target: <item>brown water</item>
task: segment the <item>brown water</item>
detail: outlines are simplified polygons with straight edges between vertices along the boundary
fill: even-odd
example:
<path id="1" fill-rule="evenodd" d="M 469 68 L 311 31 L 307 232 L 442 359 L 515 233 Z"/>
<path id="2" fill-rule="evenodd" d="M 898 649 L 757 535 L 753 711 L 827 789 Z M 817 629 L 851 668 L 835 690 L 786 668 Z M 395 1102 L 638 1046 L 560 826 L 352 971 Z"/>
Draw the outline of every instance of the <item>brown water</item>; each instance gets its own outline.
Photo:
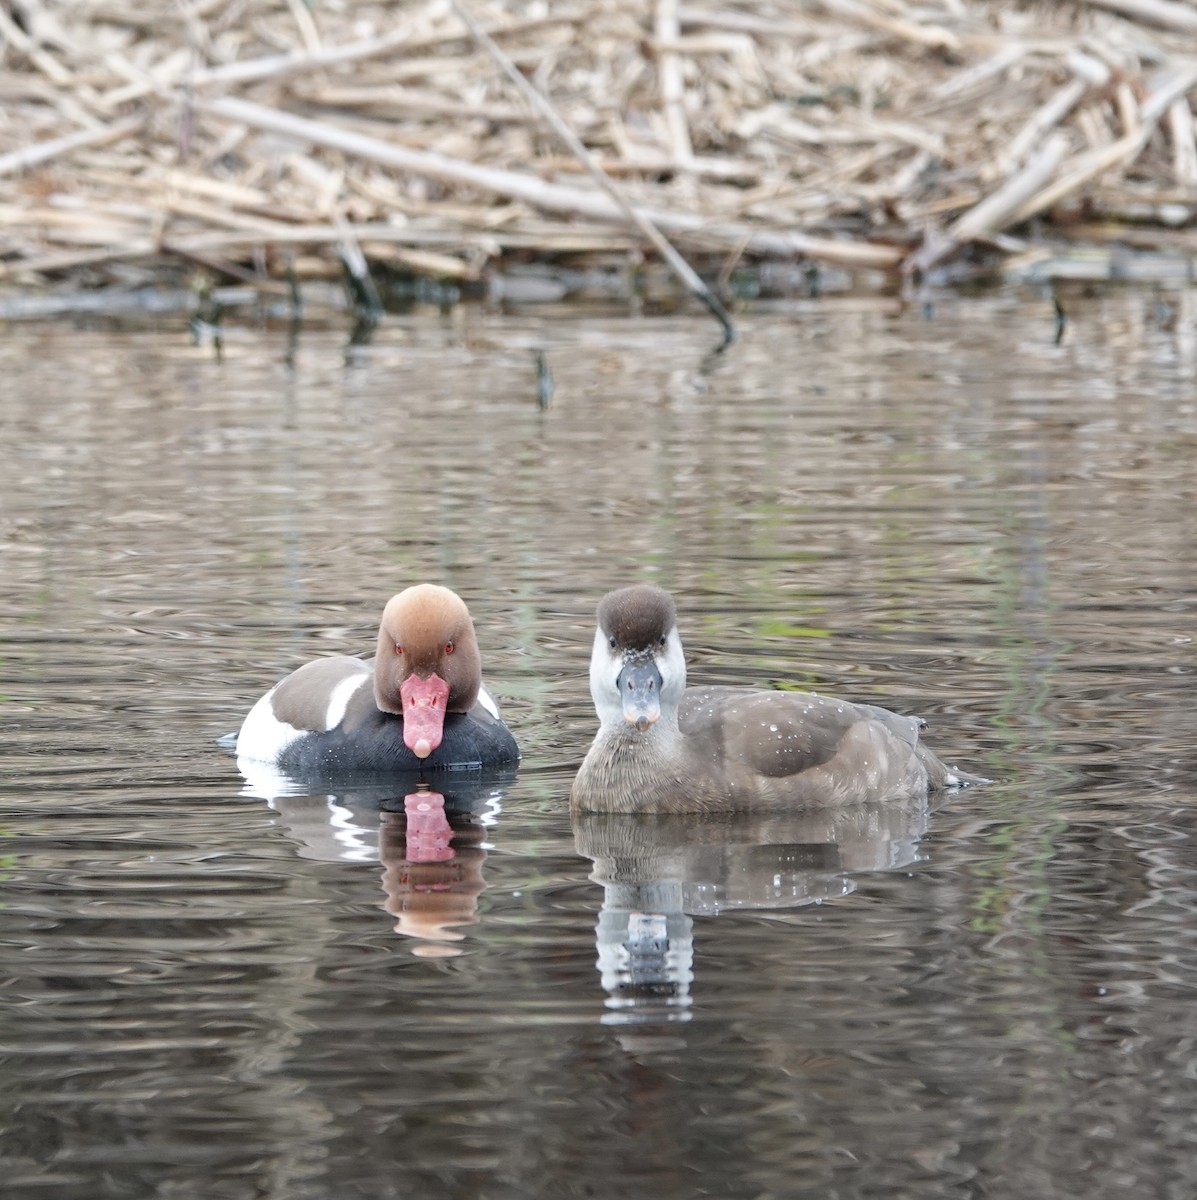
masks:
<path id="1" fill-rule="evenodd" d="M 1068 335 L 1056 346 L 1048 301 L 1027 293 L 941 301 L 934 313 L 860 299 L 763 310 L 742 318 L 742 340 L 719 356 L 704 318 L 613 318 L 578 312 L 416 314 L 386 321 L 372 345 L 348 351 L 343 329 L 230 328 L 221 361 L 175 326 L 127 331 L 54 325 L 7 326 L 0 341 L 1 774 L 0 1049 L 6 1197 L 86 1198 L 567 1197 L 1161 1197 L 1188 1200 L 1197 1190 L 1197 718 L 1193 707 L 1197 594 L 1197 293 L 1070 295 Z M 815 686 L 924 714 L 944 756 L 999 781 L 941 806 L 747 822 L 569 821 L 567 787 L 595 726 L 585 685 L 593 606 L 603 590 L 644 577 L 677 594 L 693 681 Z M 525 751 L 517 778 L 469 781 L 415 813 L 393 789 L 265 799 L 216 742 L 284 670 L 325 651 L 369 652 L 385 597 L 419 578 L 446 582 L 467 596 L 481 633 L 488 676 Z M 547 409 L 537 402 L 536 353 L 555 384 Z"/>

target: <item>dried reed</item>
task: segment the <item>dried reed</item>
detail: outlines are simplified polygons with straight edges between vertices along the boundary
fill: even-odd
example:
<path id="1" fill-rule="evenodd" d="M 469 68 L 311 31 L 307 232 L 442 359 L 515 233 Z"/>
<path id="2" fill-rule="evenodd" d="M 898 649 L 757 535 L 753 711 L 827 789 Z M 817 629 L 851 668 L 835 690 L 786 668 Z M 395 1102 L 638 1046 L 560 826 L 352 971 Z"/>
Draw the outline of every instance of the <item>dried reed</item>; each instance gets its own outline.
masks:
<path id="1" fill-rule="evenodd" d="M 238 280 L 280 278 L 287 269 L 334 277 L 350 252 L 413 273 L 476 281 L 514 261 L 611 263 L 673 248 L 725 280 L 735 264 L 804 263 L 916 276 L 946 265 L 1025 265 L 1029 251 L 1119 242 L 1191 259 L 1197 249 L 1197 40 L 1197 7 L 1174 0 L 1081 0 L 1077 2 L 954 0 L 692 0 L 562 0 L 411 0 L 403 5 L 285 0 L 190 0 L 164 7 L 119 0 L 16 0 L 0 7 L 0 279 L 22 284 L 60 277 L 92 284 L 153 277 L 174 262 Z"/>

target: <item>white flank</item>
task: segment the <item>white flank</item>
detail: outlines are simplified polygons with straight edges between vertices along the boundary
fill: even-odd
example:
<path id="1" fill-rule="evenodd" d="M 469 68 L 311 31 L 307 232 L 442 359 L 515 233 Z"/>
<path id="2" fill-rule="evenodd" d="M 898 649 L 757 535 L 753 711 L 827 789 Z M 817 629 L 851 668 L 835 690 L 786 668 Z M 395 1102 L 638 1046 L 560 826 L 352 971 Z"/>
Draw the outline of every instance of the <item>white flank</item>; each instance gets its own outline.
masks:
<path id="1" fill-rule="evenodd" d="M 245 719 L 238 735 L 236 746 L 236 755 L 261 762 L 274 763 L 284 749 L 306 732 L 279 720 L 274 713 L 271 701 L 274 688 L 257 702 Z"/>
<path id="2" fill-rule="evenodd" d="M 500 712 L 498 704 L 488 691 L 484 685 L 480 685 L 478 696 L 478 701 L 496 720 L 500 719 Z"/>

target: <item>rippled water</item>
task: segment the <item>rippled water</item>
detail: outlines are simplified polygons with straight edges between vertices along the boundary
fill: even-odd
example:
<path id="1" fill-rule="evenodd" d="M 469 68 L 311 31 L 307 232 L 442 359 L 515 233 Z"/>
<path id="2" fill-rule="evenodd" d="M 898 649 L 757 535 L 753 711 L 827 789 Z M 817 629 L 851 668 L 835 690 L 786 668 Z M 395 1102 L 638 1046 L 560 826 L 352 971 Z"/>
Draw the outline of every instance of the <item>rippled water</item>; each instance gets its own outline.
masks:
<path id="1" fill-rule="evenodd" d="M 1048 301 L 1026 293 L 941 301 L 933 312 L 856 299 L 761 310 L 742 319 L 743 339 L 720 355 L 702 318 L 606 318 L 583 312 L 417 314 L 387 321 L 372 346 L 347 350 L 342 329 L 231 329 L 221 360 L 177 329 L 9 326 L 1 339 L 0 618 L 2 1133 L 6 1196 L 74 1197 L 484 1197 L 1184 1197 L 1197 1191 L 1197 809 L 1193 642 L 1197 589 L 1197 293 L 1069 295 L 1070 327 L 1057 346 Z M 714 822 L 568 816 L 568 783 L 595 727 L 585 683 L 593 607 L 603 590 L 650 577 L 677 595 L 693 681 L 812 686 L 923 713 L 944 757 L 997 780 L 944 805 Z M 218 740 L 286 669 L 323 652 L 369 653 L 384 599 L 418 578 L 446 582 L 467 596 L 480 631 L 488 677 L 525 752 L 519 774 L 405 799 L 401 788 L 280 797 L 243 779 Z M 554 384 L 547 408 L 538 403 L 537 354 Z"/>

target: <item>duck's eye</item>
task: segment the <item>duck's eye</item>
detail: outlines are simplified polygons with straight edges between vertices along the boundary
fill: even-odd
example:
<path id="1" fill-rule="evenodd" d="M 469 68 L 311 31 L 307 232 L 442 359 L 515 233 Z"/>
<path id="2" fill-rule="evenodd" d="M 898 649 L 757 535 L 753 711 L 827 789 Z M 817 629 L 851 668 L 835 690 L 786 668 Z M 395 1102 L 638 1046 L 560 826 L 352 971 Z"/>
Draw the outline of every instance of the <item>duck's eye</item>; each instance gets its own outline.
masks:
<path id="1" fill-rule="evenodd" d="M 453 653 L 455 648 L 455 643 L 451 641 L 445 644 L 444 649 L 444 653 L 448 655 Z"/>
<path id="2" fill-rule="evenodd" d="M 659 640 L 659 644 L 664 647 L 667 643 L 667 637 L 663 635 Z"/>
<path id="3" fill-rule="evenodd" d="M 397 655 L 403 655 L 403 648 L 401 644 L 395 642 L 394 650 Z"/>
<path id="4" fill-rule="evenodd" d="M 614 650 L 617 644 L 617 640 L 615 636 L 611 635 L 608 640 L 609 647 Z"/>

